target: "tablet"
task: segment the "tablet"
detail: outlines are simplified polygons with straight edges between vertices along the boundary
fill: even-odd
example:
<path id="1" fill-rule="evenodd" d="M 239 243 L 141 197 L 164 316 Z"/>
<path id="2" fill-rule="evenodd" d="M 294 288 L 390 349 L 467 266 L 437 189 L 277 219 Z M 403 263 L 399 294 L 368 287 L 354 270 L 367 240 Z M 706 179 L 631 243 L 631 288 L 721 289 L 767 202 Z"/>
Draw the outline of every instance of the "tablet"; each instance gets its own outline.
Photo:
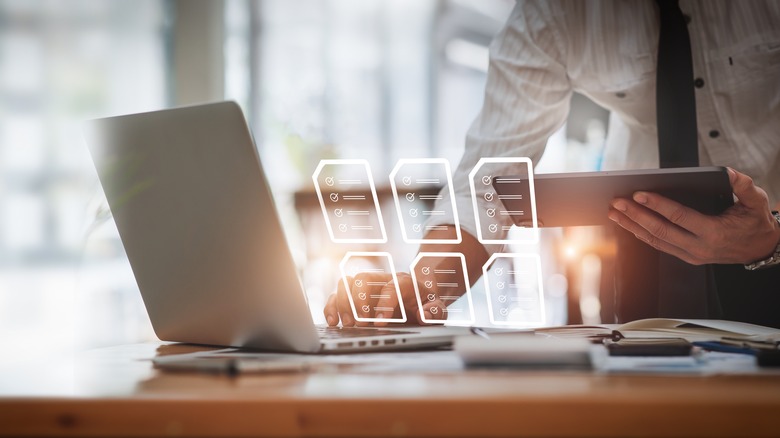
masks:
<path id="1" fill-rule="evenodd" d="M 557 227 L 603 225 L 612 223 L 607 216 L 611 201 L 617 197 L 630 198 L 635 191 L 645 191 L 658 193 L 705 214 L 717 215 L 733 204 L 732 190 L 726 167 L 692 167 L 688 168 L 651 169 L 641 170 L 539 174 L 534 175 L 534 182 L 537 218 L 540 227 Z M 506 211 L 516 213 L 509 216 L 517 226 L 531 226 L 531 208 L 528 192 L 527 176 L 510 175 L 493 177 L 493 186 Z"/>

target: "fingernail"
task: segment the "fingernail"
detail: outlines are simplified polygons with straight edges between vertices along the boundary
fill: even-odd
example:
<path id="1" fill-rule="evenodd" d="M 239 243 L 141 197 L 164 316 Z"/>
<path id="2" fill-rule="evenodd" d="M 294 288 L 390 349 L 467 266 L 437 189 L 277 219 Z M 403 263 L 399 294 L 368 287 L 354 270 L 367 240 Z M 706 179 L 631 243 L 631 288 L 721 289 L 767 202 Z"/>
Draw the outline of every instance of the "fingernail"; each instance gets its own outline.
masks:
<path id="1" fill-rule="evenodd" d="M 612 204 L 613 208 L 622 212 L 625 212 L 627 209 L 626 203 L 620 200 L 616 201 L 615 200 Z"/>
<path id="2" fill-rule="evenodd" d="M 375 318 L 382 319 L 380 318 L 384 318 L 384 317 L 383 313 L 380 312 L 375 315 Z"/>
<path id="3" fill-rule="evenodd" d="M 641 204 L 646 204 L 648 200 L 646 193 L 642 192 L 636 192 L 633 197 L 633 199 L 637 202 Z"/>
<path id="4" fill-rule="evenodd" d="M 328 325 L 334 325 L 334 320 L 333 316 L 328 315 L 326 319 L 327 319 Z"/>
<path id="5" fill-rule="evenodd" d="M 728 167 L 727 166 L 727 171 L 731 182 L 733 182 L 736 178 L 736 174 L 734 170 L 732 168 Z"/>

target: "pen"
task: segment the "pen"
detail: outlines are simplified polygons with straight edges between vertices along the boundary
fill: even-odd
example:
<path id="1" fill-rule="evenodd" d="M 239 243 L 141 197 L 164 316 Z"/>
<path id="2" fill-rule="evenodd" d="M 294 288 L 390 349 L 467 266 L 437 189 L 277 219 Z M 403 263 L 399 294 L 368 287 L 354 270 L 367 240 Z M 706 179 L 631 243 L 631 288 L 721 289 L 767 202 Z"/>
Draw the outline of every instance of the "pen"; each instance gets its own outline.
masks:
<path id="1" fill-rule="evenodd" d="M 306 372 L 312 371 L 312 364 L 304 362 L 292 361 L 275 361 L 251 360 L 236 358 L 226 358 L 215 357 L 211 358 L 187 358 L 168 360 L 159 360 L 155 361 L 156 367 L 163 370 L 172 371 L 190 371 L 221 374 L 223 373 L 229 376 L 237 376 L 243 374 L 276 374 Z"/>
<path id="2" fill-rule="evenodd" d="M 474 334 L 483 338 L 487 340 L 490 340 L 490 336 L 481 328 L 477 327 L 470 327 L 470 331 Z"/>
<path id="3" fill-rule="evenodd" d="M 742 347 L 732 345 L 724 344 L 720 342 L 712 341 L 700 341 L 698 342 L 692 342 L 693 346 L 699 347 L 705 350 L 712 351 L 730 353 L 744 354 L 751 355 L 755 355 L 756 351 L 752 348 Z"/>
<path id="4" fill-rule="evenodd" d="M 231 376 L 236 376 L 243 373 L 251 373 L 276 374 L 304 372 L 311 371 L 311 365 L 307 363 L 274 361 L 258 361 L 234 359 L 230 359 L 226 367 L 225 372 Z"/>

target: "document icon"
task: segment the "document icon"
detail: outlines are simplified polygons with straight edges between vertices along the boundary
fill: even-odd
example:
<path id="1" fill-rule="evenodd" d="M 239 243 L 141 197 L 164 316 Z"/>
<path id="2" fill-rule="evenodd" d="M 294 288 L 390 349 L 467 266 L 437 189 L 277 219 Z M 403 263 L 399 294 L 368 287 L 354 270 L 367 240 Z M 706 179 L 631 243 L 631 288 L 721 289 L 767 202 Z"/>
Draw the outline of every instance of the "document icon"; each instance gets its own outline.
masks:
<path id="1" fill-rule="evenodd" d="M 337 243 L 385 243 L 387 238 L 374 182 L 368 162 L 364 160 L 321 160 L 312 177 L 321 206 L 324 218 L 331 240 Z"/>
<path id="2" fill-rule="evenodd" d="M 481 158 L 469 175 L 469 181 L 477 229 L 477 239 L 484 244 L 527 243 L 538 243 L 538 230 L 532 162 L 529 158 L 519 157 L 500 157 L 498 158 Z M 513 225 L 519 225 L 513 231 Z"/>
<path id="3" fill-rule="evenodd" d="M 461 243 L 461 235 L 449 162 L 445 159 L 400 159 L 390 174 L 390 182 L 399 219 L 403 238 L 406 243 Z M 451 226 L 431 223 L 438 217 L 452 218 L 455 232 L 445 238 L 433 238 L 428 235 L 433 231 L 447 231 Z M 446 190 L 448 194 L 447 199 L 442 195 Z"/>
<path id="4" fill-rule="evenodd" d="M 407 320 L 397 276 L 391 255 L 386 252 L 348 252 L 341 261 L 340 266 L 343 283 L 355 320 L 361 322 L 396 322 L 403 323 Z"/>
<path id="5" fill-rule="evenodd" d="M 472 299 L 465 258 L 463 254 L 444 252 L 440 253 L 432 252 L 424 252 L 418 254 L 412 263 L 410 271 L 412 278 L 422 321 L 426 323 L 441 323 L 469 325 L 474 323 L 474 308 Z M 431 314 L 433 318 L 426 318 L 425 311 Z"/>
<path id="6" fill-rule="evenodd" d="M 521 254 L 497 253 L 492 255 L 483 268 L 483 275 L 491 324 L 518 327 L 538 327 L 545 325 L 545 307 L 542 282 L 541 259 L 537 254 Z"/>

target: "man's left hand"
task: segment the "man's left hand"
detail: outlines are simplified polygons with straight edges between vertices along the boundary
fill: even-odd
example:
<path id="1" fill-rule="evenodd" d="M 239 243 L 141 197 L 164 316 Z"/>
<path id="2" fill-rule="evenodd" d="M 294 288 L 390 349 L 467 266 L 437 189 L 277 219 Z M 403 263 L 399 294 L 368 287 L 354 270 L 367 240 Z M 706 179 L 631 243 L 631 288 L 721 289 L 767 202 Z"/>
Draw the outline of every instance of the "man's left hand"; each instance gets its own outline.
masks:
<path id="1" fill-rule="evenodd" d="M 697 265 L 714 263 L 725 264 L 747 264 L 768 257 L 776 248 L 780 239 L 780 226 L 771 214 L 767 194 L 760 188 L 754 185 L 752 179 L 746 175 L 729 168 L 728 173 L 736 200 L 734 205 L 718 216 L 705 215 L 655 193 L 635 192 L 632 199 L 614 199 L 608 217 L 652 247 L 675 256 L 691 264 Z"/>

